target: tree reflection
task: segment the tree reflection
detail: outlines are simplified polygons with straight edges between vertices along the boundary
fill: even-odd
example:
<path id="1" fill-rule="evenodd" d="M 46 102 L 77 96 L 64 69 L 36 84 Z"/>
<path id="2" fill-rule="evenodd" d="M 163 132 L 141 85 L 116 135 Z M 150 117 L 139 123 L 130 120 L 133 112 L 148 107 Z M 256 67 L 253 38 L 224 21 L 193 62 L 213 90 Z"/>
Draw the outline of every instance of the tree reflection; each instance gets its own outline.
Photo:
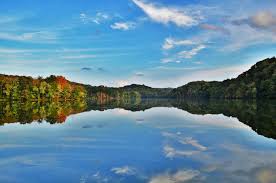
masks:
<path id="1" fill-rule="evenodd" d="M 36 121 L 41 122 L 45 120 L 46 121 L 52 124 L 57 123 L 62 123 L 66 121 L 67 116 L 85 111 L 87 109 L 87 105 L 85 101 L 77 100 L 79 101 L 71 101 L 65 102 L 67 101 L 60 102 L 56 101 L 46 102 L 23 102 L 25 103 L 17 102 L 0 102 L 0 124 L 19 122 L 22 124 L 29 123 Z"/>
<path id="2" fill-rule="evenodd" d="M 242 100 L 169 100 L 171 99 L 137 100 L 117 100 L 99 101 L 95 100 L 91 101 L 80 100 L 74 101 L 66 101 L 60 102 L 56 101 L 46 102 L 0 102 L 0 124 L 19 122 L 22 124 L 29 123 L 36 121 L 40 122 L 45 121 L 52 124 L 65 122 L 67 117 L 70 115 L 86 111 L 95 110 L 103 111 L 108 109 L 121 108 L 132 111 L 143 111 L 155 107 L 174 107 L 188 112 L 194 114 L 198 114 L 202 115 L 207 114 L 222 114 L 229 117 L 236 117 L 241 122 L 249 126 L 260 135 L 276 139 L 276 102 L 272 100 L 259 101 L 255 100 L 246 101 Z"/>

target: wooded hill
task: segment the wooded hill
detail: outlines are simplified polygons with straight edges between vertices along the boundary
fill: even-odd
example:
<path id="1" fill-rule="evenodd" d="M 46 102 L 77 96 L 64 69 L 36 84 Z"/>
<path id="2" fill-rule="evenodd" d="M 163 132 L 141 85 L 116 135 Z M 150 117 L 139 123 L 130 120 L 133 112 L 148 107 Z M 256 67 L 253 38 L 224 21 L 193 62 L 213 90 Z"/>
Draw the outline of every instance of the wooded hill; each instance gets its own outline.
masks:
<path id="1" fill-rule="evenodd" d="M 241 74 L 236 78 L 232 79 L 228 79 L 221 82 L 216 81 L 208 82 L 204 81 L 200 81 L 192 82 L 180 87 L 173 90 L 170 94 L 171 97 L 178 98 L 213 98 L 234 99 L 257 98 L 276 98 L 276 59 L 274 56 L 273 58 L 269 58 L 259 62 L 254 65 L 247 71 Z"/>

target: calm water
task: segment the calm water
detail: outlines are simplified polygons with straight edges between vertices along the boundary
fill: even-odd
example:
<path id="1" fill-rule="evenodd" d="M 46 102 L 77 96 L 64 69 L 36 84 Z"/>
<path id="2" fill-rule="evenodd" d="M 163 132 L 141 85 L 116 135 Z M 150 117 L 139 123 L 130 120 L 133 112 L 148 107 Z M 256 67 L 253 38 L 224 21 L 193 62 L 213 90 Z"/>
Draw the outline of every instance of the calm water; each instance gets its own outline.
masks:
<path id="1" fill-rule="evenodd" d="M 276 183 L 276 135 L 275 102 L 237 101 L 200 101 L 186 102 L 161 100 L 131 103 L 101 104 L 97 103 L 89 104 L 16 104 L 2 103 L 0 107 L 1 111 L 0 142 L 0 182 L 9 183 L 56 183 L 64 182 L 68 183 L 117 182 L 179 183 L 185 182 L 215 182 Z"/>

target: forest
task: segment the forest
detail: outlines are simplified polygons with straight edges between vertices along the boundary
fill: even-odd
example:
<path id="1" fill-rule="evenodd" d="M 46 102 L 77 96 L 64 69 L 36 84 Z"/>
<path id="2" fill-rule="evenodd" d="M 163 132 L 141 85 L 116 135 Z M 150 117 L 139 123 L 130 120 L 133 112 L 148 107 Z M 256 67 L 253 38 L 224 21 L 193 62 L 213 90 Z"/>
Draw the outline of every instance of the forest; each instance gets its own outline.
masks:
<path id="1" fill-rule="evenodd" d="M 274 56 L 273 58 L 269 58 L 259 62 L 254 65 L 247 71 L 241 74 L 236 78 L 232 79 L 228 79 L 221 82 L 215 81 L 208 82 L 204 81 L 200 81 L 192 82 L 178 88 L 172 90 L 170 96 L 174 98 L 200 98 L 235 99 L 246 99 L 269 98 L 276 98 L 276 59 Z"/>
<path id="2" fill-rule="evenodd" d="M 84 87 L 80 84 L 74 83 L 67 80 L 61 76 L 51 76 L 44 79 L 40 77 L 36 79 L 30 77 L 20 76 L 16 76 L 0 75 L 0 100 L 27 101 L 50 101 L 54 100 L 56 101 L 77 100 L 86 99 L 86 91 Z"/>

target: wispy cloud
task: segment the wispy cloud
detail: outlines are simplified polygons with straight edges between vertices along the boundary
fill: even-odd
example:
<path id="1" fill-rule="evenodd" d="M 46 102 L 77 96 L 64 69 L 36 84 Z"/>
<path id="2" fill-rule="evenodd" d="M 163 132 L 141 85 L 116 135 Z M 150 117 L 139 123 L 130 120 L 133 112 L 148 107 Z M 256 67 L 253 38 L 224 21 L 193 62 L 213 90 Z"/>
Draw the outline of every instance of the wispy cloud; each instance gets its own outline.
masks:
<path id="1" fill-rule="evenodd" d="M 165 64 L 168 63 L 179 63 L 183 62 L 183 59 L 190 59 L 197 55 L 200 51 L 206 48 L 206 45 L 200 42 L 203 42 L 199 40 L 180 39 L 168 38 L 166 38 L 162 46 L 162 50 L 165 51 L 165 58 L 161 59 L 161 63 Z M 168 51 L 178 48 L 178 49 L 182 49 L 182 51 L 178 51 L 177 53 L 174 52 L 172 53 Z"/>
<path id="2" fill-rule="evenodd" d="M 85 13 L 80 13 L 80 20 L 85 24 L 91 23 L 92 22 L 99 25 L 100 24 L 107 20 L 111 19 L 111 16 L 106 13 L 102 12 L 97 12 L 95 16 L 92 16 Z"/>
<path id="3" fill-rule="evenodd" d="M 181 63 L 181 61 L 175 58 L 163 58 L 161 61 L 161 63 L 165 63 L 163 64 L 170 63 Z"/>
<path id="4" fill-rule="evenodd" d="M 183 46 L 197 44 L 191 40 L 178 40 L 171 38 L 166 38 L 162 46 L 163 49 L 165 50 L 169 50 L 175 47 L 179 46 Z"/>
<path id="5" fill-rule="evenodd" d="M 136 23 L 132 22 L 128 21 L 130 22 L 116 22 L 110 26 L 112 29 L 121 30 L 125 31 L 134 29 L 136 27 Z"/>
<path id="6" fill-rule="evenodd" d="M 145 3 L 144 1 L 138 0 L 133 0 L 133 2 L 147 14 L 151 19 L 152 20 L 159 23 L 166 24 L 172 23 L 180 27 L 188 27 L 196 25 L 199 23 L 199 18 L 188 14 L 188 13 L 181 9 L 175 8 L 171 8 L 162 6 L 158 6 L 152 3 Z"/>
<path id="7" fill-rule="evenodd" d="M 180 58 L 184 58 L 189 59 L 198 54 L 199 50 L 200 52 L 201 50 L 206 48 L 206 46 L 202 44 L 200 45 L 199 45 L 196 47 L 192 49 L 187 51 L 185 50 L 178 53 L 178 55 Z"/>
<path id="8" fill-rule="evenodd" d="M 200 26 L 202 29 L 216 32 L 220 32 L 225 34 L 229 34 L 229 31 L 223 27 L 218 26 L 210 24 L 206 24 L 208 23 L 204 24 L 201 24 Z"/>
<path id="9" fill-rule="evenodd" d="M 57 37 L 57 35 L 55 32 L 43 31 L 39 31 L 37 32 L 28 32 L 20 34 L 16 34 L 4 32 L 0 32 L 0 41 L 1 39 L 4 40 L 18 41 L 27 42 L 52 42 L 56 41 Z"/>

